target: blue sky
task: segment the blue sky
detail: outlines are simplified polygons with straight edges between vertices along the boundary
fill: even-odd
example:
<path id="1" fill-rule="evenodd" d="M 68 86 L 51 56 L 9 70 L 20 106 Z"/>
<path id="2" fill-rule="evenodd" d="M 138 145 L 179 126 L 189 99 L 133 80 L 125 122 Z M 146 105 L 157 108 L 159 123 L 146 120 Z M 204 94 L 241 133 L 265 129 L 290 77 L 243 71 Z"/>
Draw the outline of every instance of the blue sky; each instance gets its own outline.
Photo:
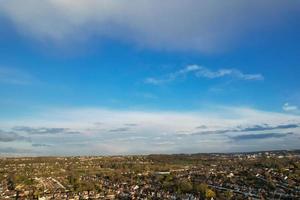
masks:
<path id="1" fill-rule="evenodd" d="M 0 155 L 91 155 L 170 153 L 253 151 L 258 150 L 299 148 L 300 136 L 300 83 L 299 79 L 300 69 L 299 57 L 300 53 L 300 3 L 296 1 L 229 1 L 225 2 L 209 1 L 132 1 L 80 0 L 75 2 L 68 0 L 26 1 L 11 0 L 0 2 Z"/>

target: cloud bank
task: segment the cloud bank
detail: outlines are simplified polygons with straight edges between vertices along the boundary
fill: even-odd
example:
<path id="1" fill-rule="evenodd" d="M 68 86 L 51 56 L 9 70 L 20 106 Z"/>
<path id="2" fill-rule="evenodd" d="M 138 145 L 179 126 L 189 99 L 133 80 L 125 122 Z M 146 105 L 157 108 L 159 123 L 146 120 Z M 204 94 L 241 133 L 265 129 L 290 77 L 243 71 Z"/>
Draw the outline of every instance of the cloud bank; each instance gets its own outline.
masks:
<path id="1" fill-rule="evenodd" d="M 0 142 L 7 155 L 6 147 L 14 148 L 18 153 L 20 149 L 24 149 L 28 152 L 34 152 L 34 155 L 106 155 L 129 154 L 170 153 L 217 152 L 245 151 L 279 149 L 290 149 L 299 147 L 300 133 L 300 116 L 292 114 L 269 112 L 249 108 L 237 107 L 216 107 L 212 110 L 200 110 L 196 112 L 117 110 L 98 108 L 74 108 L 66 109 L 54 108 L 33 114 L 31 118 L 15 120 L 1 120 Z M 39 152 L 33 151 L 38 148 Z"/>
<path id="2" fill-rule="evenodd" d="M 292 13 L 296 13 L 300 11 L 299 1 L 268 0 L 262 1 L 256 0 L 252 1 L 236 0 L 225 1 L 207 0 L 189 0 L 185 1 L 175 0 L 167 0 L 163 1 L 155 0 L 126 0 L 122 1 L 106 0 L 47 0 L 43 1 L 35 0 L 28 0 L 25 2 L 21 0 L 1 1 L 0 10 L 1 14 L 12 22 L 21 34 L 46 41 L 49 40 L 56 41 L 60 43 L 87 40 L 96 37 L 104 39 L 108 38 L 135 44 L 142 47 L 167 50 L 190 50 L 204 52 L 210 52 L 221 51 L 236 45 L 241 38 L 249 37 L 254 33 L 261 31 L 267 31 L 274 30 L 284 23 Z"/>

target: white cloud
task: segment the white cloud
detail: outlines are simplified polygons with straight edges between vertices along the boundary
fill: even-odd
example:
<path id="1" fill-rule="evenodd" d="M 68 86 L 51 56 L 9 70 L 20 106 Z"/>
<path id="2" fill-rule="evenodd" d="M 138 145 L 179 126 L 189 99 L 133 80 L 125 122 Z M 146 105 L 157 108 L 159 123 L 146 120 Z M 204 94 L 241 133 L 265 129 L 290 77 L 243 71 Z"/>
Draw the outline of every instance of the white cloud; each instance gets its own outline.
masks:
<path id="1" fill-rule="evenodd" d="M 177 153 L 182 152 L 187 153 L 194 152 L 227 151 L 236 150 L 243 151 L 273 148 L 283 148 L 283 144 L 290 148 L 294 148 L 298 146 L 300 116 L 273 112 L 268 112 L 247 108 L 221 107 L 215 107 L 215 109 L 195 112 L 144 111 L 115 110 L 99 108 L 90 108 L 50 109 L 36 114 L 32 114 L 30 118 L 25 118 L 17 120 L 0 120 L 1 129 L 7 132 L 12 130 L 17 131 L 14 127 L 19 126 L 25 126 L 34 128 L 39 127 L 44 127 L 49 129 L 57 127 L 75 131 L 82 134 L 30 134 L 32 144 L 44 144 L 49 146 L 40 149 L 40 154 L 47 155 L 59 154 L 63 155 L 90 154 L 112 154 L 167 153 Z M 231 138 L 240 137 L 244 132 L 236 131 L 237 127 L 242 130 L 247 130 L 247 135 L 254 133 L 256 139 L 252 139 L 245 144 L 245 140 L 234 140 Z M 196 128 L 204 124 L 206 128 L 203 134 L 200 133 L 194 134 L 200 130 Z M 110 131 L 125 128 L 124 124 L 135 124 L 135 126 L 126 126 L 126 132 Z M 22 141 L 11 141 L 9 145 L 18 147 Z M 25 141 L 23 147 L 29 148 L 35 148 Z M 29 136 L 24 132 L 15 132 L 24 137 Z M 258 140 L 267 140 L 258 146 Z M 101 121 L 101 124 L 96 126 L 95 123 Z M 236 130 L 232 132 L 230 131 L 219 131 L 222 130 Z M 283 137 L 268 137 L 279 135 Z M 257 134 L 263 134 L 260 138 Z M 213 134 L 217 132 L 220 134 Z"/>
<path id="2" fill-rule="evenodd" d="M 264 79 L 263 75 L 259 74 L 246 74 L 236 69 L 220 69 L 215 71 L 211 70 L 210 69 L 203 66 L 195 65 L 189 65 L 184 68 L 175 72 L 168 74 L 161 78 L 154 78 L 152 77 L 145 79 L 145 83 L 147 83 L 157 85 L 169 82 L 171 82 L 178 78 L 183 77 L 191 73 L 193 73 L 196 77 L 200 78 L 203 77 L 208 79 L 212 79 L 224 77 L 231 77 L 236 79 L 245 80 L 262 80 Z"/>
<path id="3" fill-rule="evenodd" d="M 236 69 L 221 69 L 216 71 L 212 71 L 207 68 L 203 67 L 200 67 L 196 73 L 196 76 L 200 77 L 211 78 L 209 79 L 224 77 L 224 76 L 228 76 L 239 79 L 244 80 L 262 80 L 265 78 L 260 74 L 245 74 L 240 71 Z"/>
<path id="4" fill-rule="evenodd" d="M 285 103 L 282 108 L 284 111 L 289 112 L 298 111 L 298 107 L 294 105 L 288 104 L 290 103 Z"/>
<path id="5" fill-rule="evenodd" d="M 0 12 L 16 25 L 20 33 L 42 39 L 51 39 L 60 43 L 67 40 L 85 40 L 95 35 L 102 38 L 110 38 L 118 40 L 125 41 L 149 48 L 169 50 L 192 50 L 204 52 L 210 52 L 221 51 L 235 45 L 239 40 L 265 28 L 266 26 L 270 30 L 279 26 L 287 19 L 290 14 L 299 12 L 299 1 L 269 0 L 262 1 L 258 0 L 250 1 L 233 0 L 229 1 L 201 0 L 189 0 L 185 1 L 175 0 L 167 0 L 163 1 L 155 0 L 125 0 L 121 1 L 109 0 L 46 0 L 42 1 L 38 0 L 28 0 L 25 2 L 21 0 L 11 0 L 7 1 L 2 1 L 0 7 Z"/>

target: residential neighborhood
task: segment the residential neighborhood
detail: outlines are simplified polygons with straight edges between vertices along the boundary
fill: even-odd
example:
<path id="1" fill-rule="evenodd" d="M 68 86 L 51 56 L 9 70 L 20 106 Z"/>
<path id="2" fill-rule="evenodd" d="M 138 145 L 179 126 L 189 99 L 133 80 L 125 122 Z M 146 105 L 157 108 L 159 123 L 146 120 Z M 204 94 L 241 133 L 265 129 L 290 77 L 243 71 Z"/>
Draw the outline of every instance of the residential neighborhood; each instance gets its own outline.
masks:
<path id="1" fill-rule="evenodd" d="M 236 153 L 226 154 L 191 154 L 132 156 L 110 156 L 76 157 L 42 157 L 20 158 L 0 158 L 0 199 L 38 199 L 42 200 L 51 199 L 156 199 L 184 199 L 188 200 L 207 199 L 300 199 L 300 151 L 274 151 L 272 152 Z"/>

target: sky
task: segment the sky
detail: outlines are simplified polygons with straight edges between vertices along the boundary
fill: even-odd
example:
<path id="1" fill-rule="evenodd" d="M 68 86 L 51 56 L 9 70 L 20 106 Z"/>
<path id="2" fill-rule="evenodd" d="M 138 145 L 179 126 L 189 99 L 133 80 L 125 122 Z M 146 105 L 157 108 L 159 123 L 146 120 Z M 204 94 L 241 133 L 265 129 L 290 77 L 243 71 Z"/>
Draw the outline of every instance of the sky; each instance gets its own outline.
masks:
<path id="1" fill-rule="evenodd" d="M 0 156 L 62 156 L 85 155 L 118 155 L 172 153 L 234 152 L 300 148 L 300 1 L 270 0 L 231 0 L 227 1 L 203 0 L 150 0 L 126 0 L 122 1 L 108 0 L 26 0 L 1 0 L 0 5 Z"/>

